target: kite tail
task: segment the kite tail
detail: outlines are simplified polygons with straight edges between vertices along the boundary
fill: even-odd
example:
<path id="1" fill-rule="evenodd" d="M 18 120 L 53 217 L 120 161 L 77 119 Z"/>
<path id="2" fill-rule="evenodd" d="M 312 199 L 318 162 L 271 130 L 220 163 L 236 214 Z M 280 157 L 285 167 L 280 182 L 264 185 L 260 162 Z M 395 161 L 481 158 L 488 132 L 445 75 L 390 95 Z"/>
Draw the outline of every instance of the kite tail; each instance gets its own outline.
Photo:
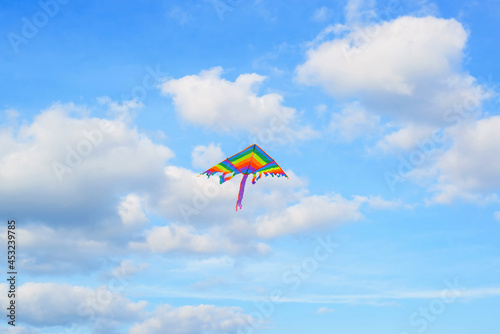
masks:
<path id="1" fill-rule="evenodd" d="M 242 202 L 245 186 L 246 180 L 248 176 L 248 174 L 244 174 L 240 184 L 240 186 L 238 198 L 236 205 L 236 211 L 238 210 L 238 206 L 241 210 L 242 206 Z"/>

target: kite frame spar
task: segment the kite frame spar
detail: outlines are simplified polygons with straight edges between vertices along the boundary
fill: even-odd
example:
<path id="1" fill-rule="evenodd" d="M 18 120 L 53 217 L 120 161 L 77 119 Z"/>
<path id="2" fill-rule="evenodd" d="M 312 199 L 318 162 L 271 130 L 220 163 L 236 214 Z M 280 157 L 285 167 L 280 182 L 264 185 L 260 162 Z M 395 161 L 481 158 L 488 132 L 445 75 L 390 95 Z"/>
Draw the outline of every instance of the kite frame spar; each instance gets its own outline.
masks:
<path id="1" fill-rule="evenodd" d="M 238 195 L 238 199 L 236 205 L 236 211 L 242 208 L 242 200 L 244 192 L 246 180 L 249 174 L 253 174 L 252 184 L 255 184 L 257 180 L 259 180 L 263 173 L 266 177 L 269 175 L 278 177 L 283 176 L 288 177 L 287 175 L 273 158 L 272 158 L 261 148 L 256 144 L 252 144 L 243 150 L 225 159 L 225 160 L 202 173 L 200 175 L 205 174 L 209 177 L 217 173 L 221 173 L 220 178 L 220 184 L 221 184 L 229 180 L 239 173 L 243 174 Z M 252 151 L 247 152 L 250 148 Z M 254 157 L 256 158 L 254 163 Z M 242 170 L 246 168 L 244 172 Z"/>

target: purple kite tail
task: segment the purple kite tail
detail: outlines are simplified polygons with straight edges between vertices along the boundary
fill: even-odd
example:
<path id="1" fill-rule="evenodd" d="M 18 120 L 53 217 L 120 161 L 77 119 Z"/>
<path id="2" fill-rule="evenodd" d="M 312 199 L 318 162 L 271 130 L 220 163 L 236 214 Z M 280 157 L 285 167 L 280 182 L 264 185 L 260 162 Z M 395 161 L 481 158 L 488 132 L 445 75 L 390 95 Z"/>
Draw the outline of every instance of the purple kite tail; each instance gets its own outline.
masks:
<path id="1" fill-rule="evenodd" d="M 241 210 L 242 206 L 242 202 L 245 186 L 246 180 L 248 176 L 248 174 L 244 174 L 240 184 L 240 186 L 237 203 L 236 204 L 236 211 L 238 210 L 238 206 Z"/>

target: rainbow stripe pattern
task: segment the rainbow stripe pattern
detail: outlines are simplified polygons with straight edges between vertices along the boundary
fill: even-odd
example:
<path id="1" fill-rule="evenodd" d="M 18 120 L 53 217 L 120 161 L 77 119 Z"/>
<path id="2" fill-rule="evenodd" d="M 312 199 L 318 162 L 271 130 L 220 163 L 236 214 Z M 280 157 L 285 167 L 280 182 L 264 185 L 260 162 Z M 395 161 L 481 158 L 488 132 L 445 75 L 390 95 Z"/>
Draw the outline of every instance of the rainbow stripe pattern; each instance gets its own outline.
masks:
<path id="1" fill-rule="evenodd" d="M 215 174 L 220 173 L 220 182 L 221 184 L 229 180 L 238 174 L 244 174 L 240 186 L 240 190 L 236 207 L 236 210 L 242 207 L 241 203 L 244 190 L 244 184 L 248 175 L 253 173 L 252 183 L 254 184 L 260 179 L 262 175 L 266 176 L 279 177 L 284 176 L 288 178 L 286 174 L 276 162 L 256 144 L 254 144 L 248 147 L 202 173 L 200 175 L 204 174 L 210 177 Z"/>

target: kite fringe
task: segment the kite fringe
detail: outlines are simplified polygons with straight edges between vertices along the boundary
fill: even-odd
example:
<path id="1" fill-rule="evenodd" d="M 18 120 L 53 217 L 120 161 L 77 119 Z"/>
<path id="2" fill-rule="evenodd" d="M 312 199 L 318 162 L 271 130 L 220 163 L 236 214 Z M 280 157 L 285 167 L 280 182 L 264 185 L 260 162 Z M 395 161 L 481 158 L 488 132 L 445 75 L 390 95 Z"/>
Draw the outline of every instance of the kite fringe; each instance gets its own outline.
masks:
<path id="1" fill-rule="evenodd" d="M 255 184 L 262 176 L 263 173 L 265 177 L 266 177 L 270 175 L 273 177 L 275 176 L 278 177 L 284 177 L 288 178 L 288 176 L 286 174 L 282 173 L 264 172 L 259 172 L 257 173 L 253 173 L 252 182 L 252 184 Z"/>

